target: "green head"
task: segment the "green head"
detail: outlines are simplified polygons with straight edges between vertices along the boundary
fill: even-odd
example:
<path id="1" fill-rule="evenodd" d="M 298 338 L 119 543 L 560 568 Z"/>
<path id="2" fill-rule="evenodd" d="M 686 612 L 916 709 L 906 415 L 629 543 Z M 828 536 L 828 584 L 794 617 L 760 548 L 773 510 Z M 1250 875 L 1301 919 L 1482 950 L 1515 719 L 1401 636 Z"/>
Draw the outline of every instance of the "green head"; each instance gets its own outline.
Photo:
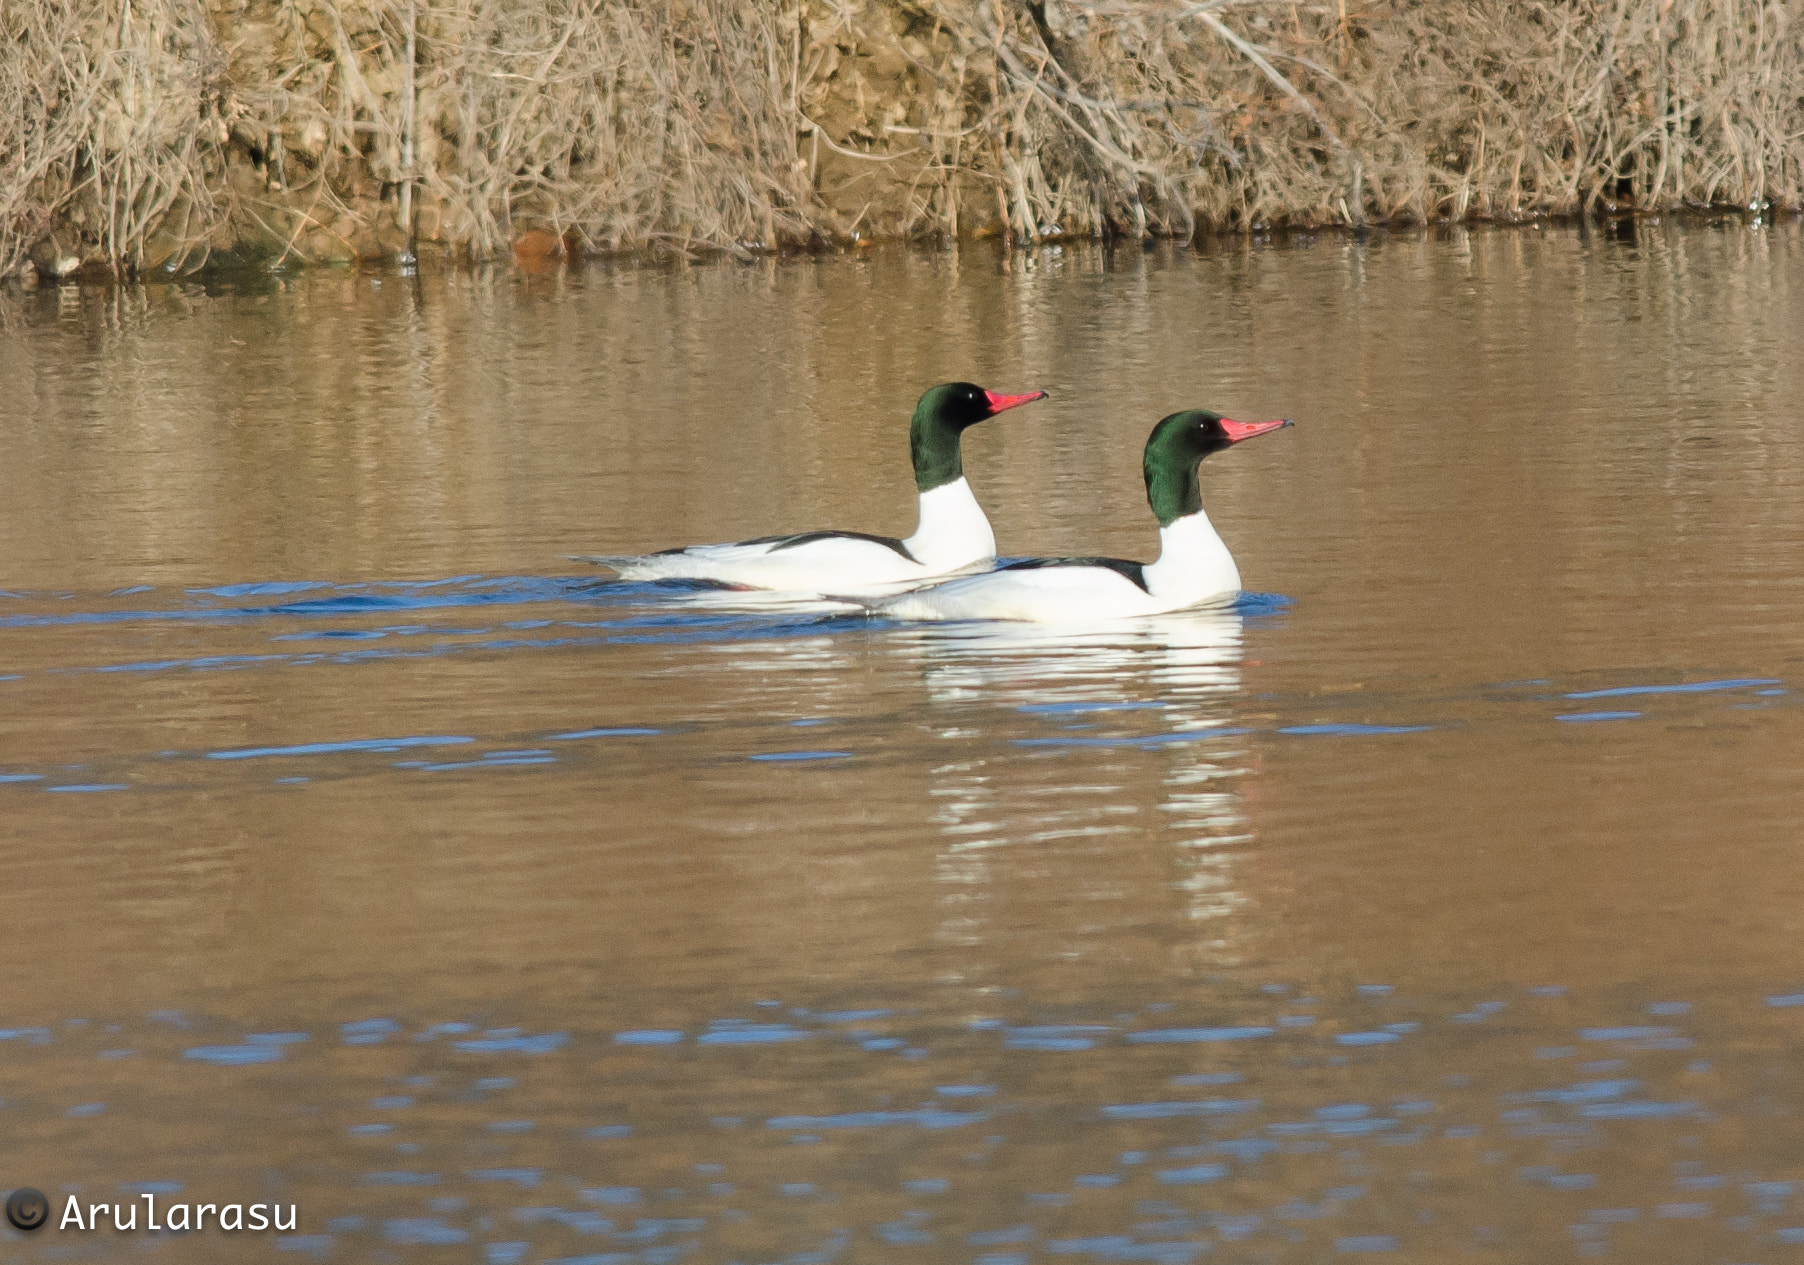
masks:
<path id="1" fill-rule="evenodd" d="M 1202 459 L 1242 441 L 1292 424 L 1289 418 L 1244 424 L 1204 410 L 1188 410 L 1167 416 L 1154 427 L 1144 450 L 1143 467 L 1148 501 L 1162 528 L 1202 509 L 1196 471 Z"/>
<path id="2" fill-rule="evenodd" d="M 918 490 L 924 493 L 962 478 L 961 439 L 963 430 L 1003 411 L 1046 398 L 1045 390 L 1016 395 L 1000 394 L 962 381 L 933 386 L 920 397 L 911 419 L 910 438 L 911 454 Z"/>

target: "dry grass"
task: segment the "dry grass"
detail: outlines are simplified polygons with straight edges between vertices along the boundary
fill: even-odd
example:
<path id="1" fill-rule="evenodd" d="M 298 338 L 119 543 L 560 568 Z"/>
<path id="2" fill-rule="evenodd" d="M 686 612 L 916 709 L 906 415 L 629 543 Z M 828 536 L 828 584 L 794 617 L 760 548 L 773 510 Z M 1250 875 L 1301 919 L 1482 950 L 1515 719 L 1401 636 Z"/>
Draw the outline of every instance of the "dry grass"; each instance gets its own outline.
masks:
<path id="1" fill-rule="evenodd" d="M 199 266 L 222 250 L 279 260 L 395 254 L 417 247 L 489 256 L 508 250 L 756 250 L 861 236 L 1171 233 L 1261 225 L 1581 214 L 1628 207 L 1804 205 L 1804 0 L 1322 0 L 140 0 L 0 0 L 0 271 L 25 257 L 98 259 L 118 271 Z"/>
<path id="2" fill-rule="evenodd" d="M 204 164 L 219 140 L 208 87 L 221 65 L 202 6 L 194 0 L 153 0 L 101 12 L 71 0 L 52 3 L 0 5 L 0 35 L 7 43 L 0 60 L 0 265 L 15 264 L 23 248 L 55 227 L 64 229 L 60 251 L 96 251 L 122 268 L 142 266 L 145 249 L 172 220 L 199 238 L 211 226 L 213 206 Z"/>

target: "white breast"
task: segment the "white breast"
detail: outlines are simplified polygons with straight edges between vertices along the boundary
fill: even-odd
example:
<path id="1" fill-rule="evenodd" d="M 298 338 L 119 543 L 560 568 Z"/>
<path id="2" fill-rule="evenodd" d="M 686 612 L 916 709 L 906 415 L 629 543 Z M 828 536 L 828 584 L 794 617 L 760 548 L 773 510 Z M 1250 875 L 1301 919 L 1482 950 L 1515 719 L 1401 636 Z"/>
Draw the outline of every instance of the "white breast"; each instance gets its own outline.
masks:
<path id="1" fill-rule="evenodd" d="M 916 532 L 903 543 L 912 555 L 920 561 L 926 573 L 933 574 L 960 569 L 995 557 L 995 539 L 987 518 L 965 479 L 961 478 L 919 495 L 919 520 Z"/>
<path id="2" fill-rule="evenodd" d="M 1148 591 L 1161 602 L 1161 609 L 1179 609 L 1220 595 L 1236 593 L 1240 587 L 1239 572 L 1230 552 L 1213 527 L 1205 512 L 1199 510 L 1162 528 L 1160 559 L 1144 568 Z"/>

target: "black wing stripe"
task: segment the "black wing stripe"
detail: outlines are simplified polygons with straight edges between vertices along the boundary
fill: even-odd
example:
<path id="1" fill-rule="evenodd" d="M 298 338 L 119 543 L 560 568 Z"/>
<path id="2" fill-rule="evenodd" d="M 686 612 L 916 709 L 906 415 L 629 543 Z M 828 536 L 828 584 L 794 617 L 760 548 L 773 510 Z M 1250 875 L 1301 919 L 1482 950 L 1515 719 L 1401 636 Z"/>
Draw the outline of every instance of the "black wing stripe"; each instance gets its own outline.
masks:
<path id="1" fill-rule="evenodd" d="M 772 553 L 822 540 L 839 538 L 861 540 L 881 545 L 892 550 L 910 562 L 919 563 L 900 539 L 859 532 L 825 530 L 789 535 L 770 535 L 734 542 L 739 545 L 770 545 Z M 692 547 L 683 546 L 658 551 L 655 557 L 688 553 Z"/>
<path id="2" fill-rule="evenodd" d="M 919 563 L 909 552 L 901 539 L 872 534 L 847 531 L 815 531 L 788 536 L 768 537 L 742 542 L 746 544 L 771 543 L 773 553 L 824 540 L 839 539 L 859 540 L 883 546 L 892 550 L 910 562 Z"/>
<path id="3" fill-rule="evenodd" d="M 1144 576 L 1145 563 L 1115 558 L 1101 557 L 1059 557 L 1026 559 L 1001 565 L 997 570 L 1029 570 L 1053 567 L 1100 567 L 1118 573 L 1144 591 L 1149 591 Z"/>

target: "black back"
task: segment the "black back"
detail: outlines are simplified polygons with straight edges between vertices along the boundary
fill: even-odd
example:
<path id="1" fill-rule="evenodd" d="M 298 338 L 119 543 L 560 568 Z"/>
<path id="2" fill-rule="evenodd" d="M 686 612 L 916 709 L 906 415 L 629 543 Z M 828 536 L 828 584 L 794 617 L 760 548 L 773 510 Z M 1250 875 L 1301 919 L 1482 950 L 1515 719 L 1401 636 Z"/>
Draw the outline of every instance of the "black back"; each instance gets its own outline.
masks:
<path id="1" fill-rule="evenodd" d="M 1059 557 L 1027 559 L 1004 564 L 996 570 L 1027 570 L 1066 566 L 1079 566 L 1098 567 L 1115 571 L 1144 591 L 1149 591 L 1144 576 L 1145 563 L 1115 558 L 1101 557 Z"/>
<path id="2" fill-rule="evenodd" d="M 838 538 L 862 540 L 889 548 L 910 562 L 919 562 L 907 549 L 903 541 L 897 538 L 851 531 L 821 530 L 790 535 L 767 536 L 739 542 L 743 544 L 771 544 L 773 553 L 807 544 L 815 541 Z"/>

